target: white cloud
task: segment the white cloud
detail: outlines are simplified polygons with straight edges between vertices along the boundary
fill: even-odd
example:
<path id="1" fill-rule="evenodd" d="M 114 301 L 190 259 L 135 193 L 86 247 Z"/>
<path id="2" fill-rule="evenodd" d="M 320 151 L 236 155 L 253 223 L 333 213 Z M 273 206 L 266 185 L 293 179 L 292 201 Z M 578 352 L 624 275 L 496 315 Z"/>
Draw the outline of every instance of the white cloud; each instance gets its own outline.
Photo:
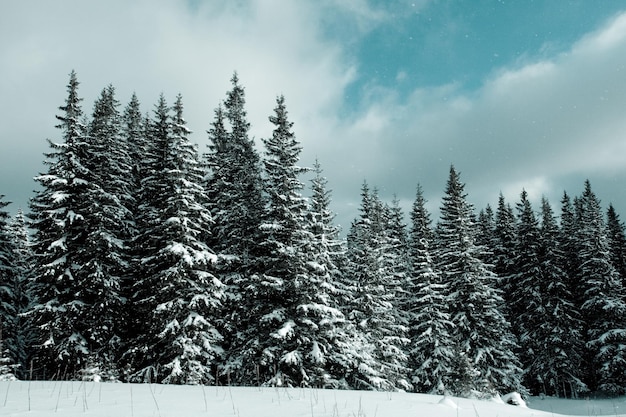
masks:
<path id="1" fill-rule="evenodd" d="M 95 98 L 108 83 L 115 85 L 122 103 L 135 91 L 148 112 L 162 90 L 171 102 L 179 91 L 183 94 L 189 126 L 203 151 L 214 108 L 225 96 L 233 70 L 237 70 L 246 89 L 248 114 L 257 140 L 270 134 L 271 126 L 267 120 L 274 107 L 276 95 L 284 93 L 298 139 L 303 143 L 305 164 L 318 155 L 331 184 L 343 225 L 349 224 L 363 179 L 380 188 L 384 198 L 395 192 L 403 202 L 413 200 L 416 183 L 421 182 L 432 205 L 437 205 L 451 162 L 460 170 L 471 199 L 479 203 L 494 202 L 500 189 L 518 195 L 522 188 L 555 196 L 566 179 L 597 175 L 626 176 L 626 81 L 626 14 L 618 16 L 559 55 L 497 69 L 477 91 L 466 92 L 459 83 L 420 89 L 405 94 L 367 82 L 358 96 L 365 97 L 356 111 L 345 111 L 347 89 L 360 72 L 350 49 L 355 41 L 393 16 L 419 12 L 426 1 L 374 8 L 364 0 L 289 1 L 269 0 L 196 2 L 193 9 L 183 3 L 160 0 L 89 2 L 79 0 L 59 2 L 24 0 L 5 4 L 0 15 L 0 111 L 7 123 L 0 124 L 0 192 L 23 204 L 34 184 L 30 178 L 36 174 L 47 146 L 45 138 L 57 139 L 54 116 L 65 98 L 66 75 L 76 68 L 87 114 Z M 403 87 L 407 89 L 406 74 L 413 69 L 406 68 L 397 73 Z M 336 32 L 331 40 L 328 24 Z"/>
<path id="2" fill-rule="evenodd" d="M 413 192 L 415 183 L 421 181 L 432 196 L 444 189 L 448 164 L 453 163 L 461 172 L 471 197 L 481 204 L 494 203 L 500 190 L 518 196 L 523 187 L 534 194 L 545 193 L 553 202 L 558 201 L 565 185 L 591 177 L 626 176 L 626 81 L 626 13 L 610 21 L 603 27 L 587 35 L 565 52 L 553 57 L 498 70 L 477 90 L 469 93 L 454 85 L 417 90 L 404 102 L 393 91 L 387 94 L 384 106 L 372 105 L 364 120 L 378 120 L 371 133 L 379 142 L 377 158 L 393 170 L 379 169 L 373 182 L 407 197 Z M 351 159 L 369 162 L 368 149 L 353 147 L 364 151 Z M 622 199 L 622 206 L 626 207 L 626 196 L 616 192 L 605 199 Z M 375 119 L 370 114 L 373 108 L 378 112 Z"/>
<path id="3" fill-rule="evenodd" d="M 183 93 L 188 123 L 203 151 L 214 109 L 224 97 L 233 71 L 237 70 L 247 93 L 247 109 L 256 141 L 272 132 L 267 117 L 272 114 L 277 94 L 285 94 L 290 115 L 296 124 L 296 133 L 306 147 L 316 148 L 320 134 L 328 136 L 343 100 L 343 91 L 355 75 L 355 66 L 345 58 L 340 47 L 326 40 L 322 33 L 320 10 L 311 2 L 294 2 L 259 0 L 244 2 L 199 2 L 194 10 L 188 9 L 184 2 L 111 0 L 104 3 L 79 1 L 49 2 L 27 0 L 4 5 L 0 20 L 0 54 L 4 57 L 0 69 L 0 110 L 10 123 L 0 124 L 0 136 L 4 149 L 0 156 L 0 191 L 23 205 L 34 184 L 31 179 L 41 167 L 42 154 L 48 150 L 45 138 L 57 139 L 55 115 L 65 99 L 65 88 L 70 70 L 75 69 L 81 82 L 80 93 L 84 98 L 84 110 L 88 115 L 100 90 L 111 82 L 117 89 L 118 97 L 123 103 L 136 91 L 145 111 L 150 111 L 162 91 L 171 103 L 178 92 Z M 31 161 L 17 165 L 8 160 L 18 154 Z M 13 146 L 15 154 L 6 151 Z"/>

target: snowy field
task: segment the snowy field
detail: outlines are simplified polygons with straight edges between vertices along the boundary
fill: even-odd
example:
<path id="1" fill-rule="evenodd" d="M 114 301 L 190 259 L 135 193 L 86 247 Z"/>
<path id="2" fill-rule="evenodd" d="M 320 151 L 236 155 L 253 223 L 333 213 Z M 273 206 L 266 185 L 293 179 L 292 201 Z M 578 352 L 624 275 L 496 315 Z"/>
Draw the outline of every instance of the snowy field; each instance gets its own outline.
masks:
<path id="1" fill-rule="evenodd" d="M 250 417 L 425 417 L 553 417 L 558 415 L 581 416 L 626 416 L 626 398 L 611 400 L 571 400 L 530 398 L 528 408 L 512 406 L 501 402 L 472 400 L 418 394 L 302 389 L 182 386 L 166 385 L 85 383 L 77 382 L 14 382 L 0 382 L 0 416 L 23 417 L 61 416 L 106 417 L 142 417 L 147 416 L 170 417 L 223 416 Z"/>

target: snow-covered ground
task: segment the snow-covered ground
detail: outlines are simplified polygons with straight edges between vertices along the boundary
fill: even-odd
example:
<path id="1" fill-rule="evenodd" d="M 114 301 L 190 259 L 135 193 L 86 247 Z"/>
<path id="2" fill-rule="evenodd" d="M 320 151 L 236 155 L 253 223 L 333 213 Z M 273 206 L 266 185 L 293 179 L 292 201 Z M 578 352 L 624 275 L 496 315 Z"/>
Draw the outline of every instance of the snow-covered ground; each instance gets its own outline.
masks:
<path id="1" fill-rule="evenodd" d="M 25 417 L 61 416 L 112 417 L 142 417 L 146 416 L 175 417 L 215 416 L 256 417 L 428 417 L 553 417 L 557 415 L 584 416 L 626 416 L 626 398 L 610 400 L 572 400 L 531 398 L 527 408 L 513 406 L 499 402 L 462 399 L 418 394 L 304 389 L 220 387 L 131 384 L 117 384 L 69 382 L 14 382 L 0 382 L 0 416 Z"/>

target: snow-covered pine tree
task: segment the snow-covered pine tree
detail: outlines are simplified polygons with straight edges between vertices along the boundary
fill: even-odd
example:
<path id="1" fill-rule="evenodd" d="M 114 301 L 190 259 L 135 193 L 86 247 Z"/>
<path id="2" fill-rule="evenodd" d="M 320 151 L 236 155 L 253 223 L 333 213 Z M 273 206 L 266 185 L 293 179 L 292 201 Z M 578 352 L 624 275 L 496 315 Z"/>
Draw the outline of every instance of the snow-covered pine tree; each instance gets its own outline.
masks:
<path id="1" fill-rule="evenodd" d="M 249 137 L 249 125 L 245 108 L 245 89 L 240 85 L 238 76 L 235 72 L 231 80 L 232 88 L 227 94 L 223 111 L 220 106 L 216 111 L 216 118 L 209 133 L 210 143 L 207 164 L 210 171 L 207 182 L 208 193 L 211 197 L 212 211 L 214 221 L 215 251 L 237 256 L 239 260 L 239 271 L 253 271 L 259 251 L 258 244 L 261 240 L 260 226 L 263 222 L 265 205 L 263 194 L 262 166 L 260 157 L 254 145 L 254 140 Z M 225 121 L 229 125 L 230 131 L 226 128 Z"/>
<path id="2" fill-rule="evenodd" d="M 318 344 L 313 321 L 318 312 L 309 310 L 310 305 L 316 299 L 317 287 L 312 281 L 307 263 L 310 252 L 311 235 L 306 226 L 307 203 L 301 192 L 303 185 L 298 176 L 307 170 L 297 165 L 301 149 L 292 130 L 292 123 L 288 120 L 284 97 L 279 96 L 274 115 L 269 118 L 274 127 L 272 137 L 264 140 L 266 155 L 264 160 L 266 176 L 265 187 L 269 202 L 265 222 L 260 226 L 263 237 L 261 244 L 266 255 L 258 266 L 262 268 L 262 273 L 251 275 L 243 289 L 241 305 L 248 317 L 243 328 L 243 344 L 236 349 L 241 355 L 242 368 L 236 371 L 245 378 L 256 377 L 261 384 L 281 386 L 304 386 L 323 383 L 320 379 L 324 374 L 318 370 L 323 367 L 324 347 Z"/>
<path id="3" fill-rule="evenodd" d="M 390 368 L 390 377 L 399 389 L 408 390 L 413 389 L 410 379 L 410 372 L 408 361 L 407 349 L 410 343 L 409 334 L 409 316 L 408 312 L 411 294 L 407 291 L 408 279 L 408 251 L 407 246 L 408 236 L 404 219 L 404 215 L 399 201 L 395 195 L 391 204 L 383 204 L 381 211 L 381 219 L 383 223 L 379 240 L 379 259 L 384 285 L 389 293 L 393 295 L 392 302 L 392 322 L 390 326 L 391 332 L 387 338 L 386 345 L 382 350 L 382 356 Z"/>
<path id="4" fill-rule="evenodd" d="M 13 243 L 13 250 L 14 276 L 13 289 L 15 308 L 17 315 L 15 339 L 13 344 L 15 351 L 16 364 L 20 366 L 16 370 L 16 376 L 20 379 L 26 378 L 29 370 L 30 356 L 35 334 L 22 315 L 30 308 L 32 300 L 30 287 L 33 277 L 33 257 L 31 249 L 30 234 L 27 228 L 26 219 L 22 210 L 18 209 L 17 213 L 9 224 L 10 233 Z"/>
<path id="5" fill-rule="evenodd" d="M 582 381 L 582 357 L 584 353 L 584 347 L 580 314 L 567 284 L 567 276 L 562 267 L 564 255 L 558 241 L 560 231 L 547 198 L 542 198 L 541 225 L 539 231 L 539 258 L 541 273 L 541 278 L 538 284 L 542 300 L 541 318 L 535 329 L 531 329 L 530 337 L 534 338 L 536 347 L 532 360 L 526 366 L 526 379 L 530 383 L 526 386 L 537 393 L 576 398 L 579 393 L 586 391 L 587 387 Z"/>
<path id="6" fill-rule="evenodd" d="M 483 261 L 491 266 L 495 266 L 495 249 L 496 245 L 495 224 L 495 218 L 493 210 L 489 204 L 485 208 L 480 210 L 477 221 L 476 241 L 477 245 L 482 246 L 484 249 Z"/>
<path id="7" fill-rule="evenodd" d="M 609 246 L 611 254 L 611 260 L 614 267 L 620 275 L 622 283 L 622 286 L 626 285 L 626 239 L 624 222 L 622 222 L 613 205 L 609 203 L 609 207 L 607 210 L 607 229 L 609 242 Z"/>
<path id="8" fill-rule="evenodd" d="M 498 291 L 491 286 L 495 283 L 494 275 L 480 259 L 481 249 L 475 245 L 473 232 L 472 207 L 466 200 L 466 195 L 458 173 L 451 166 L 441 210 L 441 219 L 437 227 L 436 266 L 441 272 L 442 280 L 448 287 L 451 320 L 454 325 L 454 334 L 460 350 L 459 357 L 466 357 L 468 361 L 460 361 L 470 365 L 472 369 L 459 369 L 458 375 L 473 375 L 473 389 L 486 394 L 522 389 L 519 362 L 513 351 L 516 343 L 509 324 L 499 309 L 502 299 Z M 452 386 L 450 390 L 459 394 L 466 394 L 463 386 L 456 388 Z"/>
<path id="9" fill-rule="evenodd" d="M 123 314 L 125 299 L 122 293 L 122 284 L 129 269 L 129 240 L 134 234 L 134 220 L 131 210 L 134 205 L 131 179 L 127 174 L 132 170 L 127 144 L 121 133 L 121 116 L 118 109 L 119 103 L 115 97 L 114 86 L 104 88 L 95 103 L 91 121 L 88 127 L 89 152 L 83 164 L 88 169 L 90 186 L 83 197 L 90 203 L 83 215 L 86 227 L 83 243 L 77 248 L 76 255 L 81 261 L 75 274 L 85 287 L 80 292 L 85 303 L 84 325 L 88 327 L 87 342 L 91 349 L 84 377 L 111 380 L 119 379 L 118 362 L 125 318 Z"/>
<path id="10" fill-rule="evenodd" d="M 449 316 L 447 292 L 436 269 L 431 252 L 434 237 L 431 227 L 430 215 L 427 210 L 422 188 L 418 184 L 415 201 L 411 213 L 411 228 L 409 234 L 408 254 L 409 258 L 409 278 L 408 289 L 411 295 L 411 302 L 409 306 L 409 335 L 411 342 L 409 349 L 409 364 L 412 369 L 412 382 L 416 392 L 440 394 L 445 394 L 452 384 L 451 375 L 456 353 L 456 343 L 452 336 L 452 323 Z"/>
<path id="11" fill-rule="evenodd" d="M 561 268 L 565 271 L 567 278 L 567 284 L 577 306 L 580 307 L 583 301 L 583 295 L 580 288 L 578 276 L 579 266 L 578 254 L 579 244 L 577 236 L 579 226 L 578 221 L 580 216 L 576 214 L 576 211 L 568 194 L 564 191 L 561 201 L 560 226 L 560 232 L 558 242 L 564 256 Z"/>
<path id="12" fill-rule="evenodd" d="M 17 335 L 18 329 L 18 310 L 15 290 L 16 272 L 14 242 L 11 235 L 8 222 L 9 216 L 8 212 L 4 208 L 10 203 L 3 200 L 5 195 L 0 195 L 0 380 L 4 380 L 15 379 L 16 368 L 19 360 L 18 357 Z"/>
<path id="13" fill-rule="evenodd" d="M 149 118 L 142 115 L 139 101 L 136 94 L 133 93 L 121 116 L 121 136 L 126 145 L 128 157 L 130 165 L 130 169 L 126 176 L 134 196 L 139 191 L 142 178 L 146 175 L 141 171 L 144 164 L 144 157 L 148 151 L 149 144 L 147 138 L 147 131 Z M 138 209 L 139 201 L 135 198 L 128 202 L 133 218 Z M 135 235 L 137 230 L 134 230 Z"/>
<path id="14" fill-rule="evenodd" d="M 235 72 L 231 80 L 232 88 L 227 94 L 225 102 L 215 110 L 215 118 L 208 133 L 210 142 L 209 151 L 205 156 L 207 171 L 205 186 L 209 199 L 209 206 L 214 222 L 209 245 L 226 260 L 218 265 L 220 277 L 226 288 L 226 297 L 224 301 L 224 319 L 221 324 L 229 354 L 223 372 L 228 380 L 243 384 L 257 384 L 258 380 L 255 369 L 251 374 L 241 375 L 234 369 L 241 369 L 242 353 L 236 348 L 244 345 L 245 341 L 241 328 L 245 328 L 250 317 L 242 304 L 244 289 L 250 286 L 251 277 L 258 278 L 261 268 L 259 262 L 261 251 L 259 244 L 263 239 L 260 227 L 264 221 L 266 204 L 263 193 L 262 166 L 260 157 L 248 132 L 250 127 L 245 108 L 245 92 Z"/>
<path id="15" fill-rule="evenodd" d="M 189 131 L 184 122 L 182 99 L 178 96 L 171 115 L 165 100 L 162 95 L 155 109 L 154 121 L 151 127 L 151 149 L 148 155 L 140 194 L 141 202 L 138 218 L 139 233 L 135 243 L 141 256 L 138 263 L 139 273 L 130 302 L 135 306 L 134 317 L 138 335 L 125 356 L 131 368 L 129 379 L 133 381 L 153 381 L 182 384 L 206 384 L 214 381 L 214 369 L 223 352 L 221 347 L 222 337 L 215 326 L 223 294 L 222 283 L 211 273 L 216 256 L 200 238 L 211 226 L 211 217 L 206 205 L 206 195 L 202 186 L 203 173 L 199 166 L 196 148 L 188 139 Z"/>
<path id="16" fill-rule="evenodd" d="M 495 216 L 494 233 L 494 271 L 498 278 L 498 288 L 503 291 L 503 295 L 506 305 L 510 304 L 510 299 L 509 295 L 512 295 L 511 279 L 514 269 L 514 262 L 516 255 L 516 219 L 511 206 L 506 203 L 504 196 L 500 193 Z M 507 307 L 505 313 L 511 318 Z"/>
<path id="17" fill-rule="evenodd" d="M 88 196 L 96 185 L 90 182 L 92 175 L 85 163 L 89 155 L 89 142 L 78 93 L 78 82 L 76 74 L 72 71 L 67 89 L 68 95 L 64 106 L 59 107 L 63 114 L 56 116 L 60 123 L 56 126 L 62 131 L 62 143 L 49 142 L 52 149 L 46 156 L 47 172 L 34 178 L 42 186 L 31 201 L 31 226 L 33 230 L 35 265 L 33 292 L 36 302 L 27 313 L 31 323 L 39 332 L 35 361 L 36 377 L 55 378 L 77 377 L 92 353 L 89 340 L 90 325 L 88 310 L 92 301 L 85 296 L 90 287 L 80 276 L 79 270 L 87 260 L 78 258 L 78 252 L 85 243 L 89 230 L 86 220 L 91 205 Z"/>
<path id="18" fill-rule="evenodd" d="M 328 346 L 325 359 L 326 386 L 346 388 L 359 385 L 359 381 L 367 378 L 367 368 L 373 361 L 367 342 L 356 326 L 341 312 L 351 299 L 350 285 L 346 283 L 343 269 L 346 262 L 346 252 L 345 243 L 339 236 L 340 228 L 334 224 L 334 213 L 330 210 L 331 192 L 327 188 L 327 180 L 322 175 L 322 169 L 317 159 L 314 165 L 315 176 L 311 181 L 311 193 L 308 212 L 308 229 L 311 233 L 311 255 L 309 263 L 312 278 L 318 285 L 318 309 L 323 309 L 326 314 L 321 314 L 317 324 L 319 328 L 319 338 L 325 340 Z"/>
<path id="19" fill-rule="evenodd" d="M 381 257 L 382 265 L 388 278 L 387 284 L 392 290 L 396 294 L 393 302 L 398 324 L 402 324 L 407 327 L 409 321 L 408 312 L 408 307 L 410 303 L 411 294 L 407 290 L 407 286 L 409 282 L 408 233 L 404 218 L 404 214 L 397 196 L 394 195 L 392 202 L 384 207 L 384 223 L 383 237 L 381 243 Z M 408 333 L 408 326 L 405 332 Z"/>
<path id="20" fill-rule="evenodd" d="M 545 278 L 542 273 L 539 256 L 539 224 L 526 191 L 523 190 L 517 206 L 518 213 L 514 267 L 515 272 L 510 279 L 509 309 L 511 317 L 512 330 L 519 340 L 519 356 L 525 370 L 530 366 L 539 350 L 537 344 L 541 342 L 537 337 L 536 332 L 545 315 L 541 289 L 541 283 Z M 538 382 L 534 379 L 541 376 L 528 371 L 525 374 L 525 383 L 528 388 L 536 388 Z"/>
<path id="21" fill-rule="evenodd" d="M 624 301 L 624 290 L 619 274 L 612 264 L 607 230 L 599 200 L 593 192 L 588 179 L 585 183 L 584 191 L 579 201 L 580 227 L 577 234 L 579 245 L 579 276 L 583 279 L 580 283 L 584 290 L 585 300 L 581 306 L 581 310 L 586 322 L 587 338 L 592 368 L 590 375 L 590 388 L 614 394 L 623 394 L 626 390 L 626 375 L 624 371 L 626 364 L 626 305 Z"/>
<path id="22" fill-rule="evenodd" d="M 394 280 L 393 270 L 389 269 L 390 260 L 385 258 L 382 247 L 387 247 L 388 238 L 386 228 L 387 216 L 386 209 L 375 192 L 371 191 L 365 182 L 361 191 L 362 199 L 359 217 L 353 223 L 348 238 L 348 259 L 347 272 L 354 289 L 348 316 L 358 327 L 372 348 L 373 364 L 364 366 L 368 371 L 359 382 L 363 385 L 354 388 L 381 389 L 410 389 L 409 372 L 404 348 L 410 342 L 407 337 L 408 327 L 400 321 L 394 305 L 397 284 Z"/>

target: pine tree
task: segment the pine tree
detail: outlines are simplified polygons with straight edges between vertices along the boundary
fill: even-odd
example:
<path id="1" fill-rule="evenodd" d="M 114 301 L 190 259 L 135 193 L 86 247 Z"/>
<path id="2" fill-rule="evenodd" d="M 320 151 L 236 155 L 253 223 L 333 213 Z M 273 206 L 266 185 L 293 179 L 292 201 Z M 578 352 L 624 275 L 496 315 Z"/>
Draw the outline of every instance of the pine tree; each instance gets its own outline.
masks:
<path id="1" fill-rule="evenodd" d="M 362 385 L 355 388 L 382 389 L 411 389 L 408 380 L 407 358 L 403 348 L 410 342 L 406 336 L 407 327 L 398 320 L 397 312 L 393 310 L 397 286 L 392 275 L 387 267 L 390 263 L 384 258 L 383 249 L 385 239 L 385 209 L 376 192 L 372 192 L 365 182 L 362 189 L 361 215 L 352 225 L 348 238 L 348 261 L 347 272 L 353 284 L 353 298 L 349 307 L 349 316 L 365 336 L 368 343 L 372 348 L 372 356 L 375 362 L 366 366 L 368 373 L 359 381 Z"/>
<path id="2" fill-rule="evenodd" d="M 609 246 L 611 254 L 611 259 L 613 267 L 619 272 L 623 287 L 626 283 L 626 239 L 624 223 L 620 220 L 619 216 L 611 203 L 607 211 L 607 229 L 609 242 Z"/>
<path id="3" fill-rule="evenodd" d="M 483 261 L 488 264 L 494 266 L 496 261 L 495 253 L 497 242 L 495 232 L 495 219 L 493 210 L 489 204 L 479 212 L 477 224 L 476 244 L 485 248 L 485 256 L 483 257 Z"/>
<path id="4" fill-rule="evenodd" d="M 311 260 L 309 264 L 314 282 L 318 284 L 319 307 L 327 312 L 318 323 L 320 336 L 328 340 L 325 368 L 329 380 L 324 383 L 334 387 L 348 388 L 359 385 L 359 381 L 367 379 L 363 374 L 361 364 L 365 368 L 374 361 L 367 347 L 367 342 L 354 324 L 341 312 L 350 302 L 352 293 L 343 272 L 346 262 L 346 253 L 345 242 L 339 238 L 340 228 L 334 224 L 334 213 L 330 210 L 331 194 L 327 187 L 327 180 L 322 175 L 322 169 L 317 159 L 314 165 L 315 176 L 311 181 L 311 194 L 308 211 L 308 229 L 311 233 Z"/>
<path id="5" fill-rule="evenodd" d="M 68 95 L 65 105 L 59 108 L 63 113 L 57 117 L 62 135 L 62 143 L 49 142 L 52 149 L 46 156 L 47 173 L 35 177 L 42 187 L 31 201 L 31 222 L 34 233 L 33 249 L 36 261 L 33 290 L 37 302 L 28 313 L 31 322 L 39 331 L 38 350 L 36 359 L 39 376 L 60 378 L 75 377 L 87 362 L 91 354 L 89 343 L 90 322 L 88 318 L 90 305 L 85 296 L 90 287 L 81 279 L 79 270 L 87 259 L 81 259 L 76 255 L 85 243 L 89 230 L 86 220 L 90 203 L 87 197 L 95 185 L 89 181 L 93 176 L 85 164 L 89 156 L 88 137 L 78 94 L 78 82 L 75 72 L 71 72 L 68 87 Z"/>
<path id="6" fill-rule="evenodd" d="M 579 263 L 578 254 L 579 248 L 578 233 L 580 216 L 576 214 L 573 204 L 568 194 L 564 192 L 561 202 L 561 214 L 560 231 L 558 243 L 563 253 L 563 263 L 561 266 L 565 273 L 567 278 L 567 285 L 575 303 L 579 308 L 582 304 L 584 296 L 581 292 L 581 288 L 578 275 L 579 271 Z"/>
<path id="7" fill-rule="evenodd" d="M 540 263 L 541 278 L 538 284 L 542 299 L 542 308 L 535 311 L 540 317 L 530 336 L 535 339 L 536 349 L 533 357 L 526 369 L 526 374 L 537 384 L 535 388 L 548 395 L 576 398 L 579 393 L 588 389 L 582 381 L 582 363 L 583 347 L 582 323 L 579 310 L 574 303 L 573 297 L 567 285 L 567 276 L 562 267 L 564 254 L 558 242 L 560 232 L 548 200 L 543 198 L 542 203 L 538 258 Z"/>
<path id="8" fill-rule="evenodd" d="M 512 294 L 512 289 L 510 285 L 511 279 L 514 269 L 514 260 L 516 256 L 516 219 L 511 206 L 505 202 L 504 196 L 500 193 L 495 216 L 494 233 L 494 272 L 497 274 L 499 283 L 497 287 L 503 291 L 503 296 L 509 305 L 509 294 Z"/>
<path id="9" fill-rule="evenodd" d="M 140 188 L 142 178 L 148 174 L 142 172 L 145 156 L 148 152 L 149 145 L 147 138 L 148 118 L 144 118 L 141 113 L 140 104 L 136 94 L 133 93 L 121 116 L 121 123 L 120 132 L 122 139 L 126 146 L 127 155 L 130 166 L 126 175 L 128 186 L 135 196 Z M 136 197 L 126 202 L 129 208 L 133 217 L 137 214 L 139 202 Z M 137 230 L 129 230 L 136 235 Z"/>
<path id="10" fill-rule="evenodd" d="M 238 256 L 241 271 L 253 271 L 259 249 L 256 244 L 261 241 L 260 226 L 263 222 L 265 205 L 263 194 L 263 182 L 261 176 L 261 160 L 248 133 L 250 127 L 245 109 L 245 93 L 235 72 L 231 80 L 232 90 L 228 92 L 223 111 L 220 106 L 216 111 L 216 118 L 212 128 L 209 132 L 210 152 L 207 156 L 207 164 L 210 170 L 207 187 L 212 200 L 214 221 L 214 232 L 218 246 L 214 249 L 218 252 Z M 225 127 L 225 121 L 230 125 L 230 132 Z"/>
<path id="11" fill-rule="evenodd" d="M 14 242 L 11 235 L 8 224 L 9 214 L 4 209 L 9 203 L 4 201 L 4 196 L 0 194 L 0 380 L 6 380 L 15 379 L 15 368 L 19 362 L 17 341 L 18 323 L 18 310 L 15 290 L 16 272 Z"/>
<path id="12" fill-rule="evenodd" d="M 592 362 L 591 387 L 613 394 L 624 394 L 626 386 L 626 377 L 623 371 L 626 364 L 626 332 L 624 292 L 619 274 L 612 264 L 606 226 L 599 201 L 591 189 L 590 181 L 586 181 L 584 191 L 580 199 L 580 228 L 577 235 L 579 242 L 579 277 L 585 278 L 581 283 L 584 289 L 585 300 L 581 307 L 583 315 L 586 320 L 588 345 Z"/>
<path id="13" fill-rule="evenodd" d="M 307 264 L 309 253 L 310 232 L 306 228 L 307 204 L 301 193 L 303 185 L 298 176 L 306 170 L 297 165 L 301 148 L 292 131 L 292 123 L 288 121 L 284 98 L 279 96 L 274 115 L 269 118 L 275 127 L 271 138 L 264 140 L 266 155 L 264 160 L 267 177 L 265 189 L 269 200 L 265 222 L 261 226 L 263 237 L 262 245 L 266 255 L 262 260 L 263 273 L 250 276 L 243 293 L 243 300 L 248 318 L 244 328 L 245 338 L 243 346 L 239 348 L 243 356 L 243 364 L 249 367 L 238 371 L 249 377 L 256 372 L 261 384 L 297 386 L 321 383 L 316 377 L 321 376 L 316 370 L 323 362 L 323 352 L 318 345 L 311 320 L 316 311 L 309 311 L 316 297 L 317 288 L 312 281 Z"/>
<path id="14" fill-rule="evenodd" d="M 409 335 L 411 342 L 409 353 L 409 363 L 413 371 L 412 382 L 417 392 L 444 394 L 453 383 L 451 377 L 455 359 L 455 342 L 452 336 L 452 323 L 449 316 L 447 292 L 447 287 L 442 283 L 431 253 L 434 235 L 431 229 L 430 215 L 425 206 L 426 202 L 421 186 L 418 184 L 416 196 L 411 213 L 411 228 L 409 238 L 409 290 L 412 296 L 410 306 Z"/>
<path id="15" fill-rule="evenodd" d="M 91 186 L 86 190 L 85 198 L 90 204 L 83 215 L 86 225 L 85 240 L 77 250 L 77 257 L 82 260 L 77 274 L 86 287 L 83 298 L 88 307 L 84 318 L 91 331 L 87 338 L 92 350 L 88 359 L 85 378 L 117 379 L 120 375 L 116 365 L 120 352 L 124 320 L 124 297 L 122 293 L 122 286 L 129 267 L 129 241 L 135 232 L 131 208 L 135 206 L 132 194 L 132 184 L 128 178 L 131 165 L 126 141 L 121 137 L 121 116 L 118 109 L 119 105 L 113 86 L 107 86 L 95 103 L 91 122 L 88 127 L 89 153 L 85 158 L 84 165 L 88 170 Z"/>
<path id="16" fill-rule="evenodd" d="M 31 288 L 31 283 L 33 279 L 33 255 L 31 249 L 30 233 L 27 228 L 26 219 L 22 210 L 18 209 L 17 213 L 9 225 L 10 234 L 12 241 L 14 270 L 13 297 L 16 314 L 16 328 L 15 339 L 13 343 L 15 362 L 18 366 L 16 370 L 16 376 L 21 379 L 27 378 L 30 360 L 31 348 L 35 339 L 35 335 L 24 316 L 31 306 L 32 301 Z"/>
<path id="17" fill-rule="evenodd" d="M 539 256 L 539 223 L 529 200 L 527 192 L 523 190 L 521 194 L 521 198 L 517 205 L 518 216 L 514 265 L 515 272 L 510 279 L 510 302 L 509 306 L 513 331 L 518 338 L 520 346 L 519 353 L 520 358 L 525 368 L 529 367 L 539 352 L 537 344 L 542 341 L 537 340 L 536 330 L 544 319 L 545 312 L 542 298 L 541 285 L 545 278 L 542 273 Z M 526 383 L 528 388 L 533 388 L 536 382 L 533 378 L 541 375 L 526 371 Z"/>
<path id="18" fill-rule="evenodd" d="M 134 313 L 136 330 L 143 329 L 125 355 L 131 369 L 129 377 L 130 381 L 156 381 L 165 383 L 206 384 L 214 381 L 214 367 L 223 353 L 221 345 L 222 337 L 215 326 L 222 298 L 222 284 L 211 272 L 216 256 L 200 238 L 210 228 L 211 217 L 206 206 L 206 197 L 202 184 L 203 173 L 199 166 L 196 148 L 190 143 L 183 115 L 182 98 L 178 96 L 171 115 L 162 95 L 155 109 L 155 117 L 151 129 L 153 147 L 148 155 L 142 183 L 140 212 L 138 218 L 140 229 L 136 244 L 141 257 L 139 264 L 141 274 L 135 284 L 133 297 L 130 301 L 135 307 Z"/>
<path id="19" fill-rule="evenodd" d="M 249 125 L 245 108 L 245 93 L 235 72 L 231 80 L 233 88 L 228 92 L 223 106 L 219 105 L 215 112 L 215 118 L 209 131 L 209 152 L 205 157 L 205 162 L 208 172 L 205 181 L 206 192 L 209 197 L 209 208 L 214 222 L 209 243 L 224 260 L 217 267 L 222 281 L 226 287 L 226 295 L 224 307 L 224 320 L 220 323 L 225 339 L 224 343 L 230 354 L 223 371 L 229 379 L 231 371 L 236 381 L 241 383 L 245 380 L 257 382 L 256 370 L 246 375 L 238 375 L 236 369 L 241 369 L 241 353 L 236 349 L 246 342 L 239 328 L 244 327 L 250 316 L 242 306 L 246 289 L 252 285 L 251 280 L 259 277 L 262 271 L 259 259 L 262 250 L 258 243 L 264 241 L 260 226 L 264 223 L 266 203 L 263 193 L 263 188 L 261 159 L 255 148 L 253 139 L 249 138 Z"/>
<path id="20" fill-rule="evenodd" d="M 513 351 L 515 344 L 509 324 L 498 309 L 503 301 L 497 290 L 492 287 L 495 283 L 494 275 L 480 259 L 481 249 L 475 245 L 473 231 L 475 226 L 472 221 L 472 206 L 467 202 L 464 187 L 456 170 L 451 167 L 441 211 L 441 219 L 437 229 L 437 241 L 436 264 L 442 275 L 443 283 L 448 285 L 450 298 L 449 307 L 460 357 L 466 357 L 468 361 L 460 361 L 463 366 L 456 371 L 460 381 L 466 380 L 466 375 L 474 376 L 471 388 L 484 393 L 515 390 L 521 390 L 519 363 Z M 465 394 L 466 383 L 458 387 L 450 387 L 451 391 L 460 394 Z M 468 371 L 464 363 L 472 366 Z"/>

